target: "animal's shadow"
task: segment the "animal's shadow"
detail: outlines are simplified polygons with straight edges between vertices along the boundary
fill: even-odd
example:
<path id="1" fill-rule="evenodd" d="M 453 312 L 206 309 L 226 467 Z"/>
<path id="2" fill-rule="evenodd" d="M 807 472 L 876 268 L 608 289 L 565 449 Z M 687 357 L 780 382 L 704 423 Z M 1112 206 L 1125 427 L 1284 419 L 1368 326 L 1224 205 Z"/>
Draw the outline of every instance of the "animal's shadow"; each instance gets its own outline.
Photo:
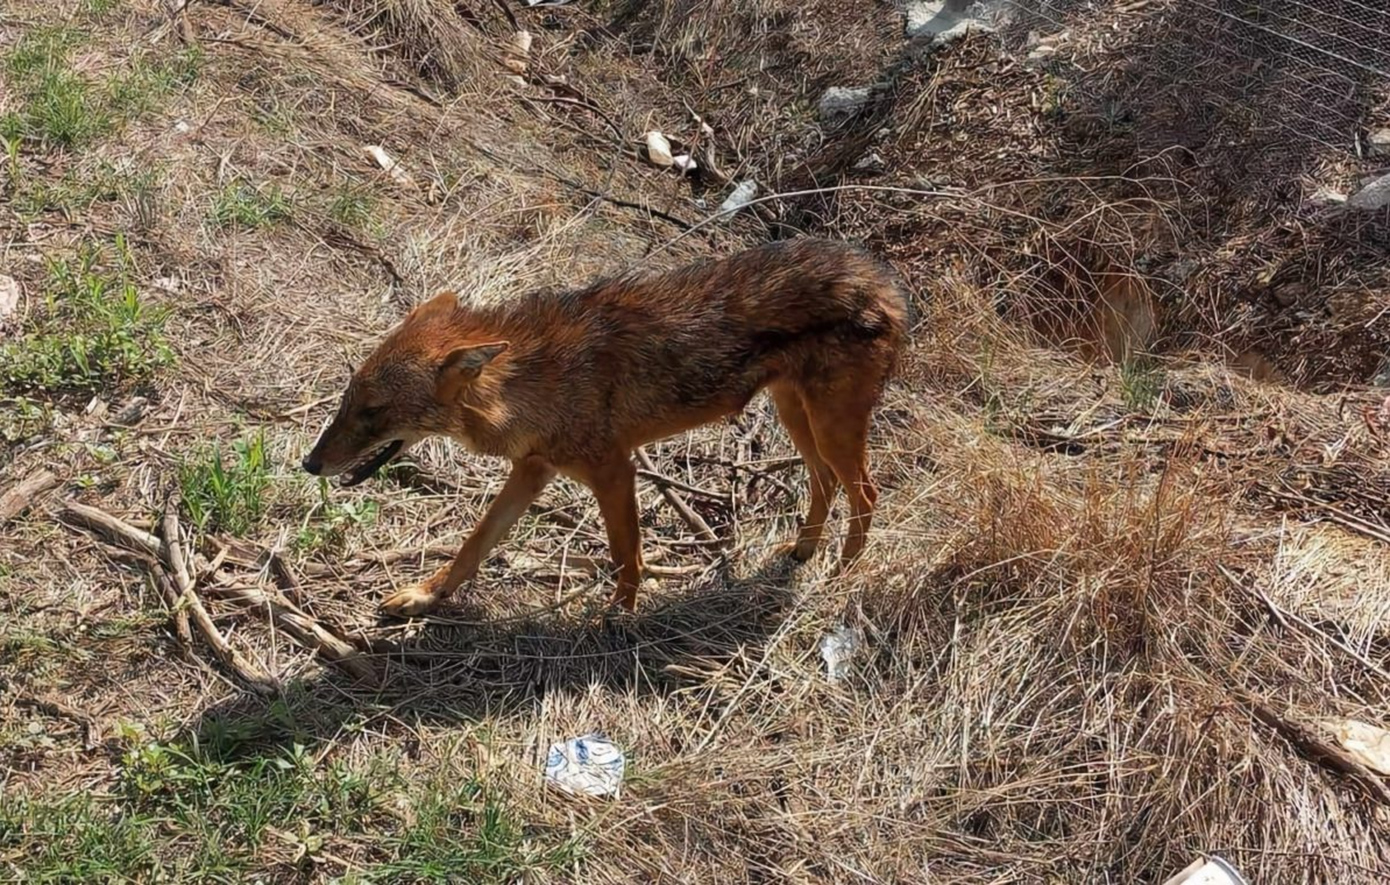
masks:
<path id="1" fill-rule="evenodd" d="M 184 735 L 206 750 L 228 759 L 298 745 L 313 747 L 351 730 L 391 721 L 415 725 L 464 724 L 538 705 L 548 696 L 602 687 L 641 694 L 665 694 L 687 683 L 680 666 L 725 660 L 738 653 L 757 649 L 781 626 L 797 595 L 798 580 L 790 563 L 773 559 L 748 576 L 734 576 L 726 563 L 685 587 L 666 590 L 631 614 L 606 614 L 597 606 L 563 608 L 509 621 L 491 622 L 466 608 L 454 609 L 373 658 L 381 674 L 375 685 L 366 685 L 332 668 L 289 684 L 275 697 L 242 695 L 206 710 Z"/>

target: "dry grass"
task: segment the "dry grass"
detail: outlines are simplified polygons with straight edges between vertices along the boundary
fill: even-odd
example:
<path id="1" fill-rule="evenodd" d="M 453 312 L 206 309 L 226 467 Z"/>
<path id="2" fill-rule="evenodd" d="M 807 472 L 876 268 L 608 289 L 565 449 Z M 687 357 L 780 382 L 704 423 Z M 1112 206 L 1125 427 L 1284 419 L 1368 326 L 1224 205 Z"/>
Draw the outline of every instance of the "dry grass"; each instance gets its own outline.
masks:
<path id="1" fill-rule="evenodd" d="M 1058 173 L 1048 114 L 1031 100 L 1041 75 L 1012 66 L 984 39 L 925 63 L 907 64 L 887 5 L 856 16 L 837 4 L 681 4 L 512 11 L 535 36 L 525 89 L 506 84 L 492 54 L 512 27 L 496 6 L 436 2 L 191 4 L 186 28 L 166 26 L 160 4 L 83 2 L 0 11 L 0 56 L 37 29 L 62 24 L 81 35 L 66 58 L 94 97 L 148 48 L 151 63 L 197 49 L 198 73 L 80 149 L 26 136 L 0 173 L 0 257 L 25 290 L 21 334 L 55 328 L 53 263 L 97 246 L 101 280 L 132 282 L 178 360 L 75 387 L 0 389 L 0 491 L 43 467 L 61 475 L 63 490 L 0 530 L 0 877 L 44 881 L 202 881 L 1159 882 L 1207 850 L 1228 856 L 1253 882 L 1383 882 L 1390 871 L 1390 785 L 1346 760 L 1319 721 L 1346 717 L 1384 725 L 1390 663 L 1390 468 L 1380 396 L 1356 386 L 1334 396 L 1252 381 L 1225 367 L 1234 344 L 1209 333 L 1224 304 L 1213 295 L 1163 310 L 1164 353 L 1137 348 L 1114 366 L 1056 341 L 1098 329 L 1087 303 L 1114 277 L 1169 291 L 1140 266 L 1147 249 L 1187 238 L 1194 183 L 1160 162 L 1123 178 Z M 414 300 L 447 285 L 489 300 L 628 267 L 685 261 L 796 228 L 868 239 L 913 279 L 921 318 L 903 373 L 886 395 L 872 445 L 883 505 L 865 560 L 850 576 L 829 577 L 829 556 L 795 570 L 771 555 L 803 511 L 803 476 L 768 404 L 650 451 L 722 541 L 703 544 L 649 481 L 638 488 L 649 559 L 691 570 L 647 588 L 636 616 L 605 620 L 604 532 L 589 494 L 571 483 L 554 484 L 455 608 L 414 624 L 379 624 L 374 601 L 432 568 L 500 487 L 499 469 L 438 442 L 363 490 L 320 489 L 295 467 L 331 408 L 346 369 Z M 153 531 L 172 491 L 205 526 L 199 592 L 228 642 L 279 680 L 277 693 L 258 697 L 195 642 L 182 645 L 150 563 L 57 520 L 59 498 L 83 501 Z M 639 164 L 631 142 L 650 126 L 705 142 L 725 175 L 790 186 L 835 180 L 861 138 L 884 156 L 887 183 L 960 196 L 845 191 L 787 202 L 670 241 L 723 197 L 722 177 L 685 182 Z M 579 802 L 543 788 L 539 767 L 550 742 L 597 729 L 627 749 L 630 768 L 620 800 Z M 810 110 L 821 87 L 879 75 L 893 82 L 885 104 L 827 136 Z M 266 612 L 276 595 L 362 653 L 376 680 L 354 681 Z M 842 622 L 866 637 L 846 681 L 827 682 L 817 643 Z M 371 143 L 398 158 L 415 185 L 393 181 L 362 150 Z M 702 137 L 686 103 L 715 126 Z"/>

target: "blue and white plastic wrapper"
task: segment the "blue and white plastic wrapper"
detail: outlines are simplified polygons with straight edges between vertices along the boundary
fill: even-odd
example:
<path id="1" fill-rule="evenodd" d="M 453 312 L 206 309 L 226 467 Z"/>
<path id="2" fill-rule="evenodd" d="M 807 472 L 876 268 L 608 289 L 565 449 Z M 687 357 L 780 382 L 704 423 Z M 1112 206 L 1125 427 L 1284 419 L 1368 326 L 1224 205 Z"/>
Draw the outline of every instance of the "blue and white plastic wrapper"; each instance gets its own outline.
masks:
<path id="1" fill-rule="evenodd" d="M 545 768 L 546 781 L 569 793 L 599 796 L 617 795 L 622 782 L 625 768 L 625 756 L 617 746 L 598 734 L 589 734 L 551 745 Z"/>

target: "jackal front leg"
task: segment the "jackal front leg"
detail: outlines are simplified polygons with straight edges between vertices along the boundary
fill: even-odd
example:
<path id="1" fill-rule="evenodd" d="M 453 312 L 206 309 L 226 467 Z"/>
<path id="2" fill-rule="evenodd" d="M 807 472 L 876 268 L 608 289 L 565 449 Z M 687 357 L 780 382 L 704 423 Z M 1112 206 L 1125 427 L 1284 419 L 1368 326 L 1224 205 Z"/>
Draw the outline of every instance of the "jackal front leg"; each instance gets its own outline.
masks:
<path id="1" fill-rule="evenodd" d="M 554 468 L 540 458 L 529 457 L 514 462 L 512 472 L 481 520 L 464 543 L 452 564 L 441 569 L 425 581 L 392 594 L 381 603 L 381 611 L 386 615 L 409 616 L 427 613 L 448 597 L 461 585 L 475 576 L 482 562 L 555 476 Z"/>

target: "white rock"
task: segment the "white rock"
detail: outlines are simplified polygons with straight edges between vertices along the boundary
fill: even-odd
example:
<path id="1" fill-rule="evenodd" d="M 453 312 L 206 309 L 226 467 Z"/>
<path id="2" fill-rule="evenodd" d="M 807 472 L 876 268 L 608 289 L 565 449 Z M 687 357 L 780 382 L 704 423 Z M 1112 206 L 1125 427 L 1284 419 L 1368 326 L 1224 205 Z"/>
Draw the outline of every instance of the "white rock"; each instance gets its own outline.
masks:
<path id="1" fill-rule="evenodd" d="M 1347 204 L 1352 208 L 1364 211 L 1376 211 L 1390 205 L 1390 173 L 1368 184 L 1348 199 Z"/>
<path id="2" fill-rule="evenodd" d="M 1369 133 L 1367 139 L 1368 152 L 1373 156 L 1390 156 L 1390 127 L 1386 127 Z"/>
<path id="3" fill-rule="evenodd" d="M 933 3 L 928 0 L 916 0 L 907 4 L 906 13 L 906 33 L 909 38 L 914 38 L 927 35 L 933 35 L 938 32 L 932 28 L 933 22 L 944 13 L 945 0 L 937 0 Z"/>
<path id="4" fill-rule="evenodd" d="M 998 4 L 972 2 L 963 9 L 942 0 L 913 0 L 906 7 L 906 33 L 909 38 L 926 42 L 932 47 L 945 46 L 972 31 L 991 33 L 997 30 L 998 20 L 1005 10 L 997 8 Z"/>
<path id="5" fill-rule="evenodd" d="M 819 113 L 824 118 L 830 118 L 854 113 L 867 104 L 871 96 L 871 89 L 867 87 L 828 87 L 819 100 Z"/>
<path id="6" fill-rule="evenodd" d="M 654 165 L 662 167 L 670 167 L 674 162 L 669 141 L 661 132 L 654 130 L 645 133 L 644 140 L 647 151 L 647 159 Z"/>
<path id="7" fill-rule="evenodd" d="M 4 275 L 0 275 L 0 326 L 3 326 L 6 320 L 17 312 L 20 300 L 21 291 L 18 283 L 14 278 Z"/>

